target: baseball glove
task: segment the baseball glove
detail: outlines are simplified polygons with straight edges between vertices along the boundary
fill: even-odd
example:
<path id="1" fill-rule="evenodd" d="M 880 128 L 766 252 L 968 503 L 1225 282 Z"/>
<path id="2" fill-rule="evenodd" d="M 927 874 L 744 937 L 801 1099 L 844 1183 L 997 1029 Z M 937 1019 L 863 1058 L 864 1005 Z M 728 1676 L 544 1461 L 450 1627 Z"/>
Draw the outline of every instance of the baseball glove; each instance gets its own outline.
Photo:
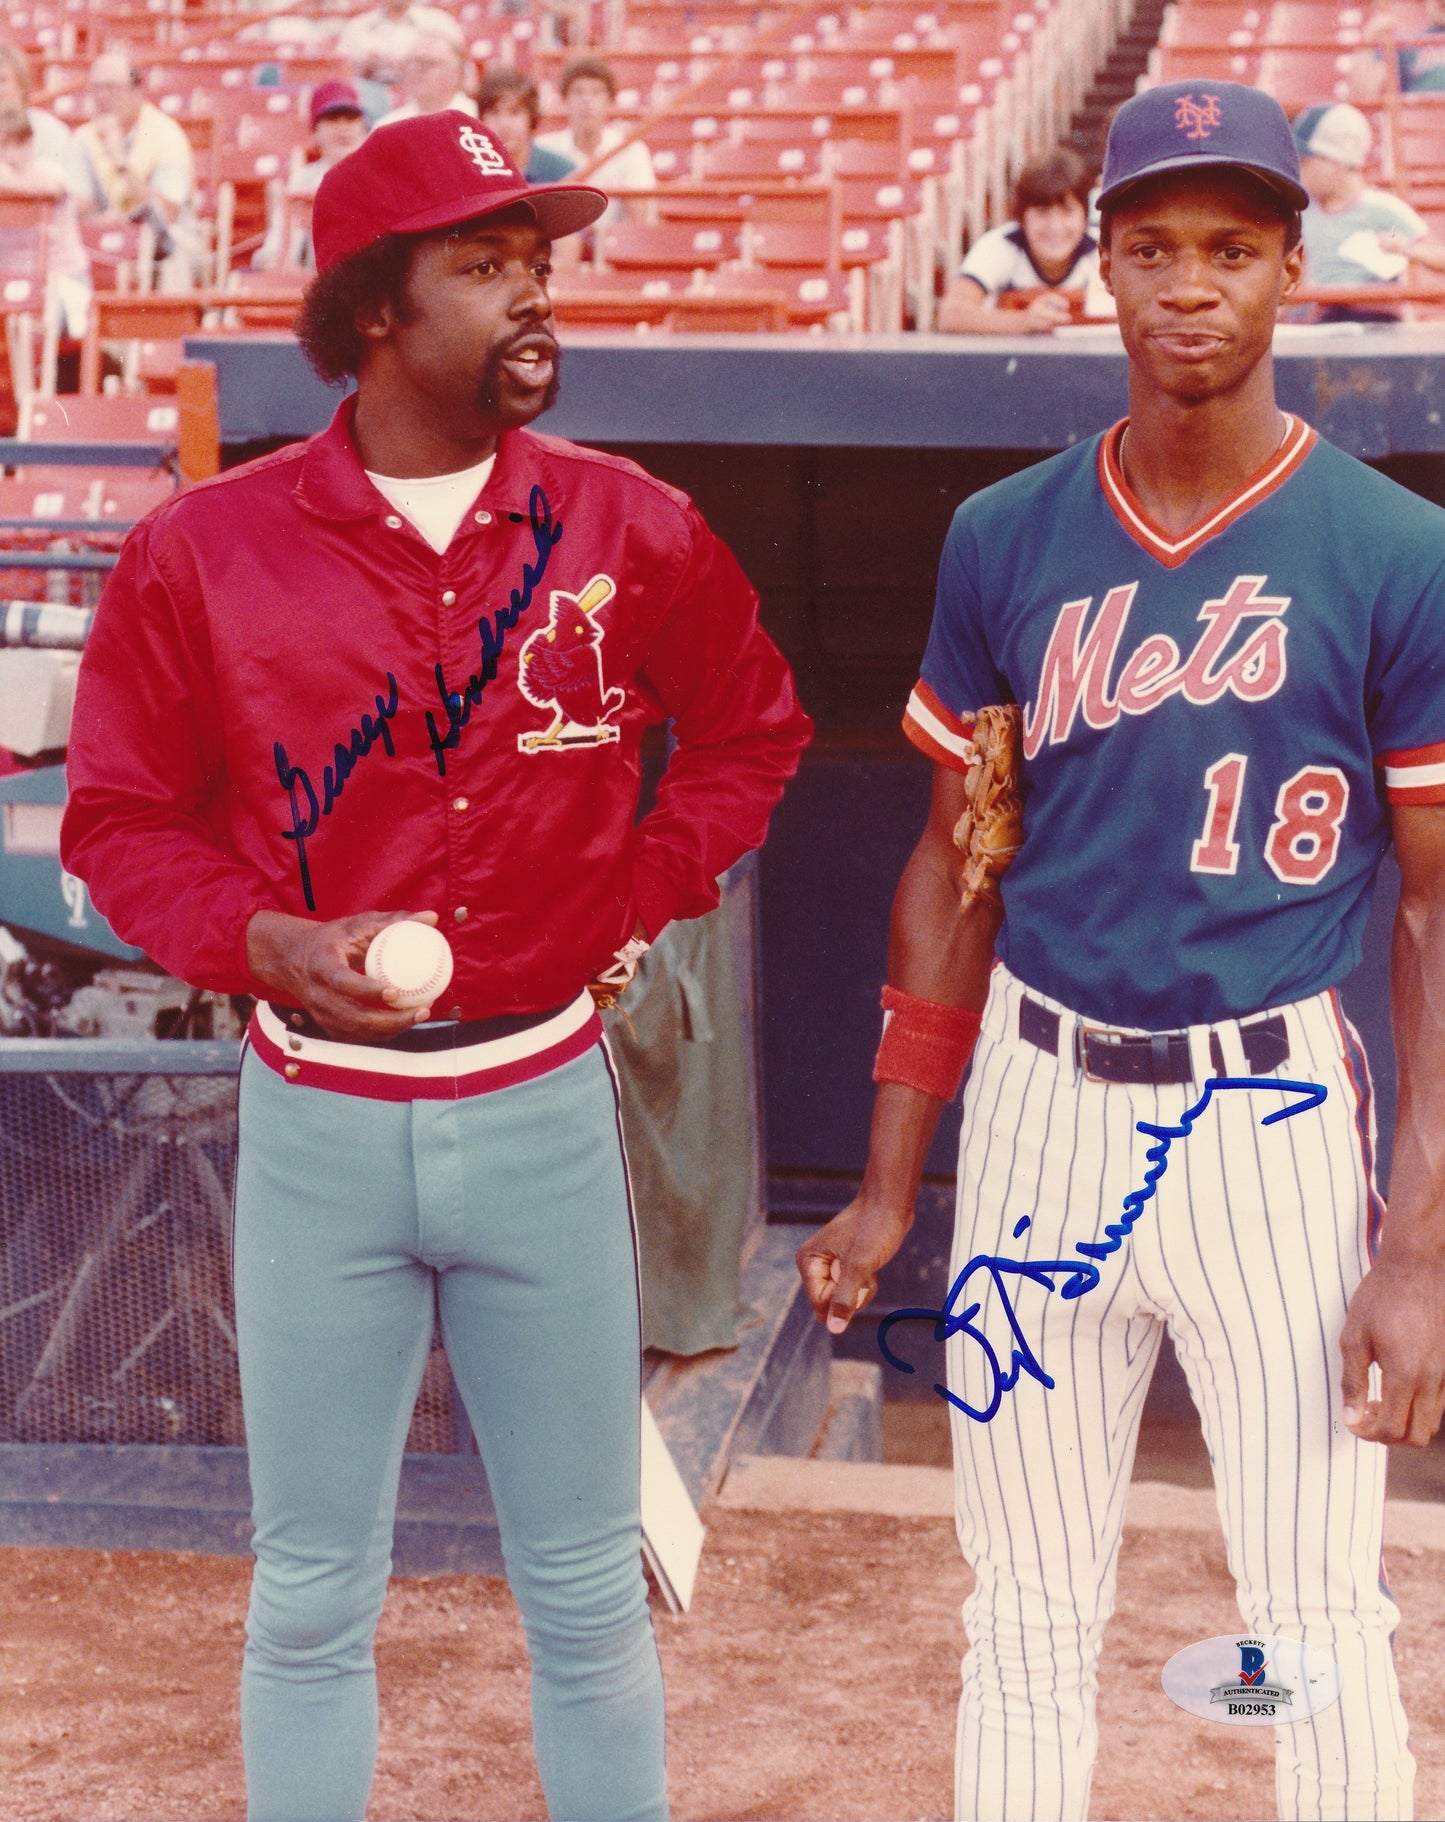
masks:
<path id="1" fill-rule="evenodd" d="M 965 781 L 967 804 L 954 829 L 953 841 L 965 857 L 961 909 L 980 897 L 994 904 L 1002 903 L 997 880 L 1008 868 L 1023 842 L 1023 816 L 1021 758 L 1021 712 L 1016 704 L 981 708 L 975 720 Z"/>

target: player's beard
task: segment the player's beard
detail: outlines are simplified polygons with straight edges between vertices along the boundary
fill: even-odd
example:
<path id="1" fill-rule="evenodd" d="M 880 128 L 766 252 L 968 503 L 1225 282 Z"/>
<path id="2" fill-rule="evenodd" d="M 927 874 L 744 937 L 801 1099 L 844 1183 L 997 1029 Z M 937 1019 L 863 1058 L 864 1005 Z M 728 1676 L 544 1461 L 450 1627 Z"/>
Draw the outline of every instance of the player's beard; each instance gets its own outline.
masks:
<path id="1" fill-rule="evenodd" d="M 494 417 L 501 415 L 501 367 L 516 344 L 524 340 L 537 341 L 539 332 L 533 329 L 520 334 L 511 341 L 495 348 L 488 356 L 477 387 L 476 400 L 482 414 Z M 550 338 L 548 356 L 554 365 L 552 378 L 544 393 L 536 415 L 540 415 L 554 405 L 560 393 L 561 348 L 554 338 Z"/>

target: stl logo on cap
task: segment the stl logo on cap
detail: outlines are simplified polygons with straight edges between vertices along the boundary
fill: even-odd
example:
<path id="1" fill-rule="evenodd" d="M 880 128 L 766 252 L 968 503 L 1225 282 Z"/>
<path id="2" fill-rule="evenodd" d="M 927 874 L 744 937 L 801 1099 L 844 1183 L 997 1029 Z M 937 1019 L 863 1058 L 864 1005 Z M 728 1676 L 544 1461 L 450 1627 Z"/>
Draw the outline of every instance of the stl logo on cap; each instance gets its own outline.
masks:
<path id="1" fill-rule="evenodd" d="M 1187 128 L 1187 139 L 1196 140 L 1209 138 L 1213 128 L 1220 126 L 1222 122 L 1217 96 L 1207 94 L 1198 102 L 1192 93 L 1178 97 L 1175 113 L 1175 127 L 1182 131 Z"/>
<path id="2" fill-rule="evenodd" d="M 509 170 L 505 157 L 487 134 L 473 127 L 462 127 L 458 136 L 460 145 L 484 175 L 507 175 Z"/>

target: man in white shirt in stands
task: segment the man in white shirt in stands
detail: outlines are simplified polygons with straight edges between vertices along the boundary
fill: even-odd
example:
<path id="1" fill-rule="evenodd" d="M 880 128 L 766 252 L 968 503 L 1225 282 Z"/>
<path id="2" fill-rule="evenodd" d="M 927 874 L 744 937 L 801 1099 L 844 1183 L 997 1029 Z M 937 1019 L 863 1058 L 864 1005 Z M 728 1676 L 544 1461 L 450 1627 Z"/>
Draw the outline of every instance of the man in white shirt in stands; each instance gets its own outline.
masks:
<path id="1" fill-rule="evenodd" d="M 114 213 L 134 220 L 148 220 L 156 232 L 159 289 L 170 291 L 189 289 L 198 248 L 197 229 L 193 212 L 194 162 L 191 145 L 179 123 L 142 97 L 140 76 L 123 52 L 106 52 L 94 60 L 88 80 L 93 114 L 74 134 L 89 161 L 94 187 L 82 207 L 82 213 Z"/>
<path id="2" fill-rule="evenodd" d="M 477 116 L 476 104 L 462 88 L 465 66 L 462 53 L 445 35 L 428 30 L 418 34 L 401 65 L 402 101 L 375 123 L 380 127 L 448 109 Z"/>
<path id="3" fill-rule="evenodd" d="M 463 47 L 463 34 L 456 18 L 439 8 L 400 0 L 384 0 L 382 5 L 350 19 L 340 34 L 338 45 L 341 54 L 351 60 L 356 77 L 371 82 L 395 84 L 401 79 L 401 65 L 422 32 L 441 34 L 460 52 Z"/>
<path id="4" fill-rule="evenodd" d="M 1301 177 L 1313 204 L 1302 216 L 1307 284 L 1319 286 L 1387 286 L 1406 281 L 1411 261 L 1433 271 L 1445 271 L 1445 247 L 1411 206 L 1390 192 L 1367 185 L 1364 172 L 1371 151 L 1372 131 L 1366 115 L 1346 102 L 1308 107 L 1294 122 L 1294 134 L 1301 161 Z M 1399 306 L 1379 306 L 1332 306 L 1324 312 L 1326 321 L 1398 321 Z"/>
<path id="5" fill-rule="evenodd" d="M 649 150 L 640 139 L 623 144 L 629 130 L 609 118 L 616 96 L 616 81 L 610 66 L 601 58 L 587 54 L 573 59 L 564 67 L 558 84 L 568 118 L 568 128 L 536 136 L 533 145 L 559 154 L 585 175 L 585 181 L 605 190 L 652 189 L 657 184 Z M 609 206 L 606 219 L 615 219 L 622 211 L 616 201 Z"/>

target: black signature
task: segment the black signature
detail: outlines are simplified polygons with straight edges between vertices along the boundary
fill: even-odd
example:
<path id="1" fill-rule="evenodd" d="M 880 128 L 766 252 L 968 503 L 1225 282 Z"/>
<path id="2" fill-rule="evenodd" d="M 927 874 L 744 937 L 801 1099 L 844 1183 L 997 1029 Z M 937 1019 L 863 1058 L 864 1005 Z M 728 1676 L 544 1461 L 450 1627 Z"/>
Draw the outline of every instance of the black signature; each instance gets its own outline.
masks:
<path id="1" fill-rule="evenodd" d="M 462 731 L 488 683 L 494 680 L 507 635 L 531 602 L 535 590 L 545 573 L 550 555 L 563 533 L 562 521 L 553 522 L 549 503 L 541 486 L 533 486 L 529 500 L 529 515 L 536 553 L 536 562 L 524 564 L 521 588 L 511 590 L 510 602 L 491 616 L 483 613 L 478 622 L 482 663 L 460 692 L 448 689 L 442 664 L 436 664 L 434 675 L 447 720 L 447 730 L 443 735 L 433 710 L 426 713 L 429 744 L 440 775 L 446 776 L 446 751 L 459 745 Z"/>
<path id="2" fill-rule="evenodd" d="M 889 1312 L 879 1324 L 878 1346 L 891 1366 L 911 1374 L 915 1367 L 895 1354 L 887 1343 L 887 1333 L 896 1323 L 931 1322 L 938 1343 L 960 1333 L 980 1345 L 991 1376 L 991 1395 L 985 1406 L 975 1408 L 940 1384 L 933 1390 L 973 1420 L 986 1424 L 996 1415 L 1004 1394 L 1012 1391 L 1025 1373 L 1050 1390 L 1057 1382 L 1046 1372 L 1024 1336 L 1005 1284 L 1008 1277 L 1027 1279 L 1072 1301 L 1097 1287 L 1102 1273 L 1094 1262 L 1121 1249 L 1165 1173 L 1172 1141 L 1187 1138 L 1216 1091 L 1257 1088 L 1299 1093 L 1306 1098 L 1264 1116 L 1260 1123 L 1266 1126 L 1319 1106 L 1328 1096 L 1323 1085 L 1271 1077 L 1211 1077 L 1205 1084 L 1199 1100 L 1184 1112 L 1177 1127 L 1137 1121 L 1136 1130 L 1158 1142 L 1145 1152 L 1150 1164 L 1142 1185 L 1126 1194 L 1122 1219 L 1105 1227 L 1106 1240 L 1075 1243 L 1073 1251 L 1083 1259 L 1026 1260 L 1003 1255 L 976 1254 L 957 1276 L 942 1309 L 908 1308 Z M 1012 1336 L 1011 1359 L 1005 1370 L 992 1343 L 974 1321 L 983 1306 L 981 1298 L 957 1310 L 970 1279 L 979 1271 L 986 1273 L 996 1290 Z M 1012 1231 L 1016 1239 L 1031 1225 L 1031 1217 L 1022 1217 Z M 1058 1274 L 1068 1274 L 1060 1287 L 1052 1281 Z"/>
<path id="3" fill-rule="evenodd" d="M 363 712 L 345 740 L 334 745 L 333 762 L 324 768 L 320 797 L 304 767 L 291 765 L 283 743 L 274 742 L 273 755 L 280 786 L 288 795 L 292 825 L 282 831 L 284 839 L 294 842 L 305 905 L 310 912 L 316 909 L 305 843 L 316 833 L 321 817 L 330 815 L 351 773 L 379 739 L 389 757 L 396 753 L 390 723 L 399 710 L 396 676 L 387 672 L 387 693 L 374 696 L 376 713 Z M 426 715 L 430 747 L 436 758 L 439 774 L 445 776 L 445 750 L 459 744 L 460 734 L 487 682 L 494 679 L 506 636 L 529 605 L 545 572 L 551 551 L 563 535 L 562 521 L 553 521 L 547 496 L 540 486 L 533 486 L 529 499 L 529 516 L 536 553 L 535 561 L 524 564 L 521 588 L 512 589 L 508 606 L 478 620 L 483 665 L 461 692 L 448 692 L 440 663 L 434 671 L 449 723 L 446 735 L 441 734 L 431 710 Z"/>
<path id="4" fill-rule="evenodd" d="M 291 827 L 283 830 L 283 838 L 294 841 L 306 908 L 314 912 L 315 906 L 305 843 L 316 831 L 320 818 L 331 813 L 357 763 L 368 753 L 379 738 L 388 756 L 395 756 L 390 721 L 398 711 L 398 693 L 395 675 L 386 673 L 387 695 L 375 695 L 376 716 L 364 712 L 344 743 L 335 744 L 332 763 L 323 769 L 323 796 L 321 801 L 305 769 L 289 764 L 285 748 L 278 740 L 274 745 L 274 761 L 281 786 L 288 794 L 292 821 Z M 304 795 L 306 808 L 303 815 L 301 799 Z"/>

